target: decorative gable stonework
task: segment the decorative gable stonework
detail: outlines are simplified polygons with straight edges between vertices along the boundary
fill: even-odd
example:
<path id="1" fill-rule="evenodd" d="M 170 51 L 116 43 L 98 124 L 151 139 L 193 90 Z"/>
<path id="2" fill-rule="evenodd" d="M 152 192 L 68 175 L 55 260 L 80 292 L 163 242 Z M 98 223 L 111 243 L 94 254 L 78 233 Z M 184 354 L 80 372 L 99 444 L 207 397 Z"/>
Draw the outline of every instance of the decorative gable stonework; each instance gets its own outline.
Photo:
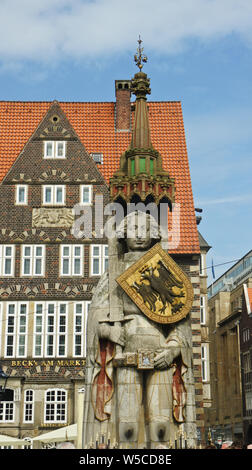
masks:
<path id="1" fill-rule="evenodd" d="M 40 134 L 40 138 L 43 140 L 47 140 L 54 139 L 56 135 L 57 135 L 59 139 L 63 139 L 63 140 L 72 138 L 71 137 L 71 133 L 66 129 L 63 126 L 62 120 L 60 116 L 55 112 L 50 118 L 51 124 L 48 124 Z"/>

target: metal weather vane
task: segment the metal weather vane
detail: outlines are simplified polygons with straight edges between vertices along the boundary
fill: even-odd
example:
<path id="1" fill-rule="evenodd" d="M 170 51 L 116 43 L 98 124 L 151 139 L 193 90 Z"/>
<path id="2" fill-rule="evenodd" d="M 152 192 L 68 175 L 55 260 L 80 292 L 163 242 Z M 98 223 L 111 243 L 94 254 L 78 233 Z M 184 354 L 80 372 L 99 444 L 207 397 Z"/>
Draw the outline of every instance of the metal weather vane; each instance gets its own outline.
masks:
<path id="1" fill-rule="evenodd" d="M 141 45 L 143 41 L 141 39 L 139 34 L 138 45 L 139 43 L 139 45 L 137 49 L 137 53 L 134 56 L 134 60 L 136 64 L 140 71 L 141 71 L 143 67 L 143 63 L 146 63 L 147 61 L 147 55 L 146 57 L 143 53 L 144 49 Z"/>

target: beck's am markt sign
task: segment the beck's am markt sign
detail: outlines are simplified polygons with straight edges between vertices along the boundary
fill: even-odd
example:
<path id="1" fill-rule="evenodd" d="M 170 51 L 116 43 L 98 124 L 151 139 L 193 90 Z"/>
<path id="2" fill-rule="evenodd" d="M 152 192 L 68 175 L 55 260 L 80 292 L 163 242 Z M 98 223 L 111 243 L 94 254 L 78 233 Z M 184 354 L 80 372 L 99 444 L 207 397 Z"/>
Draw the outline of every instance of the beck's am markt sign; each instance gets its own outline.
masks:
<path id="1" fill-rule="evenodd" d="M 85 359 L 44 359 L 40 360 L 28 359 L 13 359 L 15 360 L 4 361 L 4 362 L 3 366 L 7 367 L 16 368 L 20 368 L 47 367 L 64 367 L 77 368 L 81 368 L 85 366 Z"/>

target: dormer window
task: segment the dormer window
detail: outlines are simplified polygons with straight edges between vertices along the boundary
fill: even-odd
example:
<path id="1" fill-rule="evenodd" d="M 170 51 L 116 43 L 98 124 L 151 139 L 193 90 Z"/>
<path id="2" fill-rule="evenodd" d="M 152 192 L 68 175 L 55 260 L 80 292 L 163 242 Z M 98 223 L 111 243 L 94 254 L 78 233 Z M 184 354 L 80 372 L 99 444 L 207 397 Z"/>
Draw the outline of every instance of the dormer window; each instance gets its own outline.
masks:
<path id="1" fill-rule="evenodd" d="M 64 141 L 48 141 L 44 142 L 44 158 L 50 159 L 65 158 L 66 156 L 65 152 L 66 150 L 66 142 Z"/>
<path id="2" fill-rule="evenodd" d="M 103 164 L 103 154 L 101 153 L 99 153 L 95 152 L 97 153 L 92 153 L 90 154 L 96 164 Z"/>

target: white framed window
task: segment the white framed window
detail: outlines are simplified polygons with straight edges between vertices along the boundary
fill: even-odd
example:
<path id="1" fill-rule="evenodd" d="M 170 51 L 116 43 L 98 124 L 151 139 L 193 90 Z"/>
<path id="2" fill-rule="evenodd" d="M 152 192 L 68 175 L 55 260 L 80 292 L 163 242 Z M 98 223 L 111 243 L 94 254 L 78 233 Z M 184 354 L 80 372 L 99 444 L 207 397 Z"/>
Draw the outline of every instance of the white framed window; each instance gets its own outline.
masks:
<path id="1" fill-rule="evenodd" d="M 56 345 L 56 303 L 48 303 L 46 309 L 46 322 L 45 343 L 45 356 L 48 357 L 55 357 Z"/>
<path id="2" fill-rule="evenodd" d="M 7 303 L 6 321 L 5 348 L 5 357 L 15 357 L 15 347 L 16 325 L 16 303 Z"/>
<path id="3" fill-rule="evenodd" d="M 28 302 L 8 302 L 6 308 L 6 321 L 5 344 L 5 357 L 27 357 L 27 347 L 28 325 Z"/>
<path id="4" fill-rule="evenodd" d="M 26 185 L 17 185 L 16 188 L 16 204 L 19 205 L 27 205 L 28 201 L 28 186 Z"/>
<path id="5" fill-rule="evenodd" d="M 202 374 L 202 381 L 204 382 L 208 381 L 208 362 L 207 347 L 206 345 L 202 345 L 201 348 L 201 356 Z"/>
<path id="6" fill-rule="evenodd" d="M 33 423 L 34 419 L 34 391 L 30 389 L 29 390 L 25 390 L 24 395 L 24 408 L 23 419 L 24 423 Z"/>
<path id="7" fill-rule="evenodd" d="M 27 353 L 27 334 L 28 324 L 27 326 L 28 320 L 28 304 L 19 302 L 17 305 L 18 315 L 17 336 L 17 351 L 16 356 L 19 357 L 26 357 Z"/>
<path id="8" fill-rule="evenodd" d="M 0 404 L 0 422 L 14 422 L 14 402 L 12 401 L 1 401 Z"/>
<path id="9" fill-rule="evenodd" d="M 22 245 L 22 253 L 21 272 L 22 276 L 43 276 L 45 268 L 45 245 Z"/>
<path id="10" fill-rule="evenodd" d="M 206 304 L 205 300 L 206 300 L 204 295 L 201 295 L 200 298 L 200 323 L 203 325 L 207 324 L 206 323 Z"/>
<path id="11" fill-rule="evenodd" d="M 200 275 L 202 276 L 206 276 L 207 272 L 206 274 L 206 255 L 201 253 L 200 256 Z"/>
<path id="12" fill-rule="evenodd" d="M 65 158 L 66 156 L 66 142 L 64 141 L 45 141 L 44 144 L 44 158 L 49 159 L 58 159 Z"/>
<path id="13" fill-rule="evenodd" d="M 50 389 L 45 392 L 45 398 L 44 421 L 46 423 L 67 423 L 67 391 L 60 389 Z"/>
<path id="14" fill-rule="evenodd" d="M 9 277 L 14 275 L 14 271 L 15 251 L 15 246 L 13 245 L 0 245 L 0 275 L 3 276 Z"/>
<path id="15" fill-rule="evenodd" d="M 65 185 L 43 185 L 43 205 L 65 205 Z"/>
<path id="16" fill-rule="evenodd" d="M 83 355 L 84 350 L 83 345 L 84 331 L 85 317 L 85 309 L 84 302 L 79 302 L 74 304 L 74 328 L 73 349 L 73 356 L 76 357 L 82 357 Z"/>
<path id="17" fill-rule="evenodd" d="M 89 308 L 91 302 L 87 301 L 83 301 L 81 302 L 74 302 L 74 330 L 73 335 L 74 333 L 73 344 L 73 357 L 86 357 L 86 342 L 87 320 Z"/>
<path id="18" fill-rule="evenodd" d="M 108 245 L 92 245 L 90 246 L 91 252 L 91 276 L 102 275 L 108 268 Z"/>
<path id="19" fill-rule="evenodd" d="M 68 302 L 36 302 L 35 305 L 34 332 L 34 346 L 33 344 L 34 357 L 67 357 L 67 341 L 68 319 Z"/>
<path id="20" fill-rule="evenodd" d="M 60 276 L 83 276 L 83 261 L 84 263 L 83 255 L 84 251 L 83 250 L 83 245 L 60 245 Z"/>
<path id="21" fill-rule="evenodd" d="M 35 303 L 35 307 L 34 332 L 34 356 L 37 357 L 42 357 L 44 348 L 44 312 L 43 307 L 44 309 L 44 304 L 42 303 Z"/>
<path id="22" fill-rule="evenodd" d="M 57 356 L 60 357 L 66 357 L 67 353 L 67 321 L 68 317 L 67 313 L 68 305 L 67 303 L 59 303 L 58 308 L 58 320 L 57 341 Z"/>
<path id="23" fill-rule="evenodd" d="M 80 203 L 83 205 L 88 205 L 92 204 L 92 185 L 81 185 L 80 188 Z"/>

